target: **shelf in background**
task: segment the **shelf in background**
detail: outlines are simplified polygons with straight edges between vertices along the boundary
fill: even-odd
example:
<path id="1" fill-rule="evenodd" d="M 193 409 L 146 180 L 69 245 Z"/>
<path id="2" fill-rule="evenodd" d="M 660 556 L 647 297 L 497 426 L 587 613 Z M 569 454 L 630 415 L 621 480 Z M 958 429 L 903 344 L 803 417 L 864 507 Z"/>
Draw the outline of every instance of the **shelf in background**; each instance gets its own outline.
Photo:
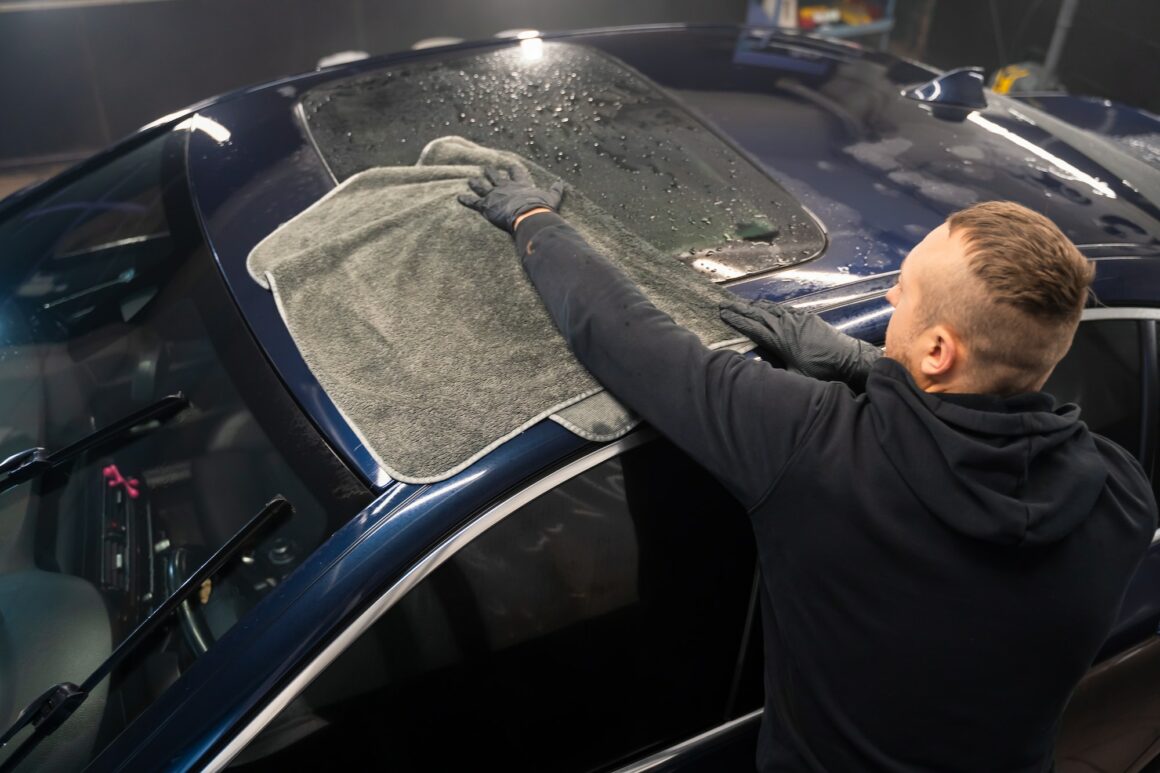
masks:
<path id="1" fill-rule="evenodd" d="M 821 25 L 811 29 L 800 31 L 806 34 L 837 38 L 848 38 L 875 35 L 881 35 L 880 46 L 884 47 L 895 22 L 895 8 L 896 0 L 885 0 L 883 17 L 867 23 L 854 25 L 842 23 Z M 749 0 L 747 12 L 747 23 L 752 26 L 767 26 L 797 29 L 797 8 L 804 4 L 809 5 L 820 5 L 824 3 L 802 0 L 789 6 L 781 0 Z"/>

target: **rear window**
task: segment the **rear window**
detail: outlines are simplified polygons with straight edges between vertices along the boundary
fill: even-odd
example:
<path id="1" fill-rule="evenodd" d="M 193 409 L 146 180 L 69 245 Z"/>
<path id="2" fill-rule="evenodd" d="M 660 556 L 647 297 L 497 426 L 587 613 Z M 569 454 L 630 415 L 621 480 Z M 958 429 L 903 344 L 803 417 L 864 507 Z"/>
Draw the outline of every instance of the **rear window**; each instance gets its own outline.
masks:
<path id="1" fill-rule="evenodd" d="M 485 146 L 518 153 L 553 172 L 597 202 L 626 227 L 719 282 L 800 263 L 820 253 L 826 241 L 817 224 L 786 191 L 655 84 L 623 64 L 593 49 L 535 38 L 509 47 L 442 61 L 406 64 L 315 88 L 302 97 L 304 115 L 319 150 L 339 181 L 372 167 L 415 164 L 424 145 L 440 136 L 459 135 Z"/>

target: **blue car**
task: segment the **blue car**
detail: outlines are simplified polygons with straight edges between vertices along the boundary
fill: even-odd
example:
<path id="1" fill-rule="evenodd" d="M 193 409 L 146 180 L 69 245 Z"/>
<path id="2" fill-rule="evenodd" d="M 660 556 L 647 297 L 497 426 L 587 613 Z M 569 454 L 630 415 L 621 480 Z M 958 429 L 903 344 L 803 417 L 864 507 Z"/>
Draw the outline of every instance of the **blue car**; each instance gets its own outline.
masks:
<path id="1" fill-rule="evenodd" d="M 1160 118 L 1107 102 L 1052 94 L 1015 100 L 984 90 L 975 71 L 947 73 L 852 45 L 767 30 L 667 26 L 497 40 L 371 59 L 240 91 L 165 118 L 57 178 L 0 202 L 0 725 L 0 770 L 294 770 L 341 766 L 398 770 L 751 771 L 762 702 L 754 538 L 742 508 L 706 473 L 644 425 L 595 441 L 545 417 L 439 475 L 401 474 L 303 355 L 274 293 L 255 279 L 246 262 L 254 248 L 344 182 L 370 169 L 414 165 L 430 141 L 447 136 L 521 155 L 581 191 L 601 189 L 599 205 L 620 226 L 685 264 L 709 286 L 812 310 L 851 334 L 881 344 L 891 309 L 884 298 L 907 251 L 951 212 L 986 199 L 1017 200 L 1050 216 L 1098 267 L 1093 296 L 1073 348 L 1046 388 L 1061 400 L 1078 402 L 1089 425 L 1135 453 L 1155 481 L 1160 391 Z M 1154 544 L 1127 593 L 1112 635 L 1068 706 L 1057 748 L 1059 771 L 1138 771 L 1160 752 L 1160 549 Z"/>

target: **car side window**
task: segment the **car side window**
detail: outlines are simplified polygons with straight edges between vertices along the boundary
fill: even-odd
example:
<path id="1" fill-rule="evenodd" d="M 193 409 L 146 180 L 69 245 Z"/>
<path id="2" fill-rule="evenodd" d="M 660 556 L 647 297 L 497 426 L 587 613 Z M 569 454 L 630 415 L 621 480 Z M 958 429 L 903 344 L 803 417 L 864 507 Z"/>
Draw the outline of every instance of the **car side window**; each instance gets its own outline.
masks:
<path id="1" fill-rule="evenodd" d="M 1092 431 L 1112 440 L 1141 459 L 1144 446 L 1142 374 L 1141 369 L 1142 357 L 1140 325 L 1150 323 L 1131 319 L 1085 320 L 1080 325 L 1071 348 L 1052 374 L 1043 390 L 1055 396 L 1057 404 L 1073 402 L 1080 406 L 1082 419 Z"/>
<path id="2" fill-rule="evenodd" d="M 760 679 L 739 673 L 755 571 L 753 535 L 742 507 L 711 477 L 665 441 L 654 441 L 594 466 L 515 511 L 476 538 L 419 583 L 334 662 L 258 736 L 233 763 L 244 771 L 348 764 L 397 770 L 489 769 L 582 771 L 605 767 L 687 738 L 760 706 Z"/>

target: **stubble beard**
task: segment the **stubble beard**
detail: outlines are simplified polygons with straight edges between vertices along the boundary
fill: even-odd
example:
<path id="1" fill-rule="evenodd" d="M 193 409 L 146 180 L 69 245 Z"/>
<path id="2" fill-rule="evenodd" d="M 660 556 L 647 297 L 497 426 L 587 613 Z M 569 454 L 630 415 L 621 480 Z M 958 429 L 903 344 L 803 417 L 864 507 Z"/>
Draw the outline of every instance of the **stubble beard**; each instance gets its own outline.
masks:
<path id="1" fill-rule="evenodd" d="M 885 356 L 901 364 L 914 379 L 915 373 L 912 367 L 912 360 L 909 354 L 912 339 L 895 333 L 895 335 L 888 337 L 884 351 Z"/>

